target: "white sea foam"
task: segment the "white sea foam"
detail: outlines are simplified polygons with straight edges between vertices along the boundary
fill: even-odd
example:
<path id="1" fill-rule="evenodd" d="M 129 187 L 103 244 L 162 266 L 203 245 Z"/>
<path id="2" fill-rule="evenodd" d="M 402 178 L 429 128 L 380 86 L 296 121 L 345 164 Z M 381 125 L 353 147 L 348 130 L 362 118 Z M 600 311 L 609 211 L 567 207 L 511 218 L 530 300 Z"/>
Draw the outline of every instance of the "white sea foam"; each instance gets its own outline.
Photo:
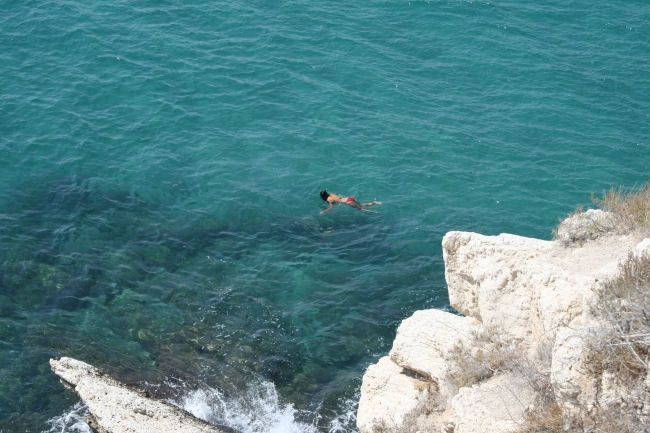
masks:
<path id="1" fill-rule="evenodd" d="M 301 417 L 314 419 L 315 424 L 317 417 L 311 414 L 302 413 L 291 404 L 282 403 L 272 382 L 262 381 L 250 386 L 239 395 L 227 395 L 216 389 L 204 388 L 183 392 L 180 397 L 169 402 L 212 424 L 230 427 L 242 433 L 317 433 L 318 429 L 312 424 L 296 419 Z M 78 402 L 61 415 L 48 420 L 50 428 L 40 433 L 92 433 L 84 419 L 89 413 L 87 408 L 82 402 Z M 355 425 L 358 402 L 358 394 L 351 398 L 343 401 L 338 413 L 329 423 L 327 429 L 328 433 L 353 433 L 358 432 Z"/>
<path id="2" fill-rule="evenodd" d="M 71 407 L 64 413 L 56 417 L 50 419 L 46 422 L 50 425 L 50 430 L 43 430 L 43 433 L 93 433 L 89 426 L 85 422 L 83 418 L 89 414 L 87 407 L 82 402 L 78 402 Z"/>
<path id="3" fill-rule="evenodd" d="M 285 404 L 281 402 L 274 386 L 271 382 L 262 381 L 254 386 L 250 385 L 246 391 L 238 395 L 225 396 L 223 392 L 215 389 L 200 389 L 188 392 L 172 403 L 186 410 L 196 416 L 212 424 L 228 426 L 243 433 L 317 433 L 316 426 L 295 419 L 301 414 L 290 404 Z"/>
<path id="4" fill-rule="evenodd" d="M 358 390 L 356 394 L 351 398 L 345 400 L 335 417 L 330 421 L 329 426 L 328 433 L 358 433 L 356 426 L 356 416 L 360 394 L 360 390 Z"/>

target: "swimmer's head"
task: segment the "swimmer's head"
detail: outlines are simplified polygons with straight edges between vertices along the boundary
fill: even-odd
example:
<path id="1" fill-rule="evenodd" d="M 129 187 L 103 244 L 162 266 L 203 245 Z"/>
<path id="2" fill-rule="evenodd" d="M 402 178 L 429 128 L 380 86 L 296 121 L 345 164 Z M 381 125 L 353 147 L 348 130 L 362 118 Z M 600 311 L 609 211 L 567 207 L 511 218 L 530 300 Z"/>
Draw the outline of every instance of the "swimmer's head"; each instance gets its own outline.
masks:
<path id="1" fill-rule="evenodd" d="M 330 194 L 326 191 L 328 190 L 324 190 L 320 192 L 320 197 L 323 199 L 321 200 L 327 201 L 328 198 Z"/>

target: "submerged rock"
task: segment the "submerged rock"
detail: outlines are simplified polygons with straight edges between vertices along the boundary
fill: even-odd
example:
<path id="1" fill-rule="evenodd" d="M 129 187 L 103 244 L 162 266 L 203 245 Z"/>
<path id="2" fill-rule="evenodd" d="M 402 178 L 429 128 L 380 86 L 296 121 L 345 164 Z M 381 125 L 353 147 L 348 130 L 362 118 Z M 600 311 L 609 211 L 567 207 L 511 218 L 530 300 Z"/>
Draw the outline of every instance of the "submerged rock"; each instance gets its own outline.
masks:
<path id="1" fill-rule="evenodd" d="M 105 375 L 98 369 L 88 364 L 71 358 L 64 357 L 59 360 L 51 359 L 50 364 L 53 371 L 62 378 L 63 382 L 75 391 L 88 407 L 90 415 L 86 420 L 92 429 L 100 433 L 124 433 L 167 432 L 190 433 L 226 433 L 226 432 L 195 417 L 191 414 L 179 408 L 151 397 L 145 394 L 128 388 L 119 382 Z"/>

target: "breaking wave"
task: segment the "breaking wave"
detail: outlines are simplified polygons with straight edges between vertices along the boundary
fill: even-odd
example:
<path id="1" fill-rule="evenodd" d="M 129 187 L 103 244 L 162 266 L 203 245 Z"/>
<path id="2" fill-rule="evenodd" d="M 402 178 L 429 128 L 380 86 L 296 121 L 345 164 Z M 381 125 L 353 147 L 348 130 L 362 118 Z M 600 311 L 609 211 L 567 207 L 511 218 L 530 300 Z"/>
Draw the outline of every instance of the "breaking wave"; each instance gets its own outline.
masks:
<path id="1" fill-rule="evenodd" d="M 77 402 L 66 412 L 47 421 L 50 426 L 50 430 L 45 430 L 41 433 L 92 433 L 92 431 L 83 419 L 89 414 L 87 407 L 81 402 Z"/>
<path id="2" fill-rule="evenodd" d="M 262 382 L 254 386 L 249 386 L 247 390 L 239 395 L 226 397 L 223 392 L 215 389 L 199 389 L 186 393 L 178 400 L 170 402 L 191 413 L 195 416 L 215 425 L 229 427 L 241 433 L 314 433 L 318 431 L 315 425 L 298 420 L 302 417 L 307 417 L 312 414 L 300 411 L 294 408 L 292 404 L 285 404 L 281 402 L 273 384 L 269 382 Z"/>
<path id="3" fill-rule="evenodd" d="M 320 430 L 315 426 L 320 418 L 318 414 L 308 411 L 297 410 L 292 404 L 282 403 L 273 383 L 262 381 L 248 387 L 244 392 L 235 396 L 227 395 L 221 390 L 210 388 L 204 388 L 183 392 L 178 398 L 168 400 L 168 402 L 189 412 L 195 416 L 219 427 L 238 433 L 316 433 Z M 69 408 L 66 412 L 47 421 L 50 428 L 40 433 L 93 433 L 84 420 L 89 413 L 87 407 L 81 401 Z M 325 428 L 328 433 L 354 433 L 359 431 L 355 428 L 359 391 L 352 397 L 340 402 L 341 406 Z"/>

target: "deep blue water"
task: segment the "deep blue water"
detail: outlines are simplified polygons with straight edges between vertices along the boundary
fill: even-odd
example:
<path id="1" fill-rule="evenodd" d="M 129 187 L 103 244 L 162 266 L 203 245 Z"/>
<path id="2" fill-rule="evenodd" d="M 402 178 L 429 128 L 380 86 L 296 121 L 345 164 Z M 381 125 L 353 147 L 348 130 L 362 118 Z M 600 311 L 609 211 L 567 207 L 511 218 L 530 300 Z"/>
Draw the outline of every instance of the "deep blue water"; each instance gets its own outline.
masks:
<path id="1" fill-rule="evenodd" d="M 354 432 L 354 409 L 364 368 L 389 352 L 398 323 L 419 308 L 448 308 L 440 240 L 448 230 L 471 230 L 486 234 L 511 233 L 548 239 L 561 216 L 613 184 L 632 188 L 650 178 L 650 4 L 645 1 L 340 1 L 51 1 L 0 1 L 0 432 L 85 431 L 77 398 L 59 384 L 47 365 L 50 357 L 71 356 L 101 367 L 119 379 L 149 389 L 207 419 L 249 432 Z M 363 201 L 381 200 L 380 215 L 365 214 L 341 205 L 323 216 L 322 188 Z"/>

